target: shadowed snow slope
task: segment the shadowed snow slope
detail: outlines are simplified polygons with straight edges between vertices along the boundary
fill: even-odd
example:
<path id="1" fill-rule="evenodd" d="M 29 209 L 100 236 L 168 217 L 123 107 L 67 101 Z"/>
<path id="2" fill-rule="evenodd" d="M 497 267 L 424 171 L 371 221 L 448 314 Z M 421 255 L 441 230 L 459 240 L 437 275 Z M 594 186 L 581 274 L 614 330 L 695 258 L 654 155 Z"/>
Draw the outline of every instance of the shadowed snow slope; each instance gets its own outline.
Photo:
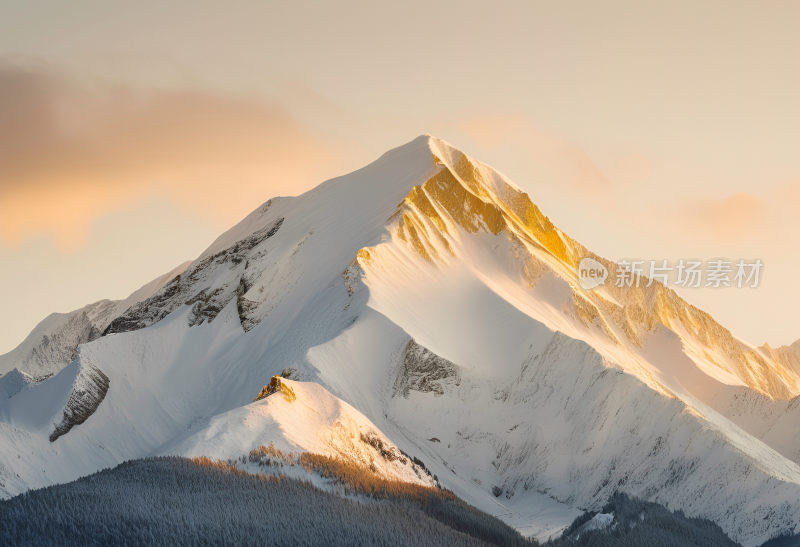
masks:
<path id="1" fill-rule="evenodd" d="M 13 396 L 0 401 L 0 494 L 12 495 L 31 487 L 65 481 L 128 459 L 166 453 L 235 457 L 272 440 L 285 449 L 308 450 L 373 462 L 380 474 L 427 481 L 411 467 L 381 462 L 360 435 L 372 435 L 422 460 L 443 484 L 470 503 L 541 539 L 558 533 L 585 509 L 598 509 L 616 489 L 715 521 L 735 540 L 751 546 L 780 534 L 800 531 L 800 448 L 790 399 L 800 394 L 800 372 L 786 356 L 748 345 L 658 282 L 643 288 L 616 288 L 611 283 L 589 292 L 579 287 L 574 268 L 585 255 L 604 262 L 614 279 L 616 266 L 593 254 L 557 229 L 522 192 L 497 172 L 433 137 L 422 136 L 351 174 L 331 180 L 298 197 L 271 199 L 218 239 L 179 275 L 108 320 L 104 335 L 80 346 L 74 363 L 40 384 L 14 381 Z M 48 437 L 62 417 L 81 371 L 100 370 L 109 380 L 107 393 L 87 418 L 51 443 Z M 291 369 L 298 400 L 290 404 L 278 393 L 253 403 L 262 386 L 284 369 Z"/>

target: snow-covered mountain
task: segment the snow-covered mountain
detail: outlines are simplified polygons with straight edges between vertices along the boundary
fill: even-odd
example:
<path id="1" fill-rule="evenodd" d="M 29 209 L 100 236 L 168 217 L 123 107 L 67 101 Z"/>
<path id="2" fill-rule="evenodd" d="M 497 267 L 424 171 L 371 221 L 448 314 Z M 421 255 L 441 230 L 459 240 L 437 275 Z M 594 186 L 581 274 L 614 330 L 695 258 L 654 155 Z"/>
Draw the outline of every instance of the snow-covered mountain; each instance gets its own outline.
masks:
<path id="1" fill-rule="evenodd" d="M 29 488 L 64 481 L 133 458 L 172 453 L 230 458 L 272 441 L 288 448 L 310 450 L 328 442 L 328 451 L 363 462 L 372 452 L 359 440 L 367 427 L 386 445 L 415 457 L 460 497 L 527 533 L 546 538 L 564 528 L 585 509 L 600 509 L 616 490 L 716 521 L 734 540 L 753 546 L 782 533 L 800 533 L 800 445 L 796 433 L 800 373 L 794 352 L 752 347 L 656 281 L 649 287 L 617 288 L 612 282 L 588 292 L 579 286 L 575 268 L 585 256 L 603 262 L 614 279 L 616 265 L 592 253 L 555 227 L 529 198 L 501 174 L 438 139 L 424 135 L 351 174 L 331 180 L 298 197 L 271 199 L 218 239 L 194 262 L 158 283 L 163 285 L 93 322 L 93 335 L 72 336 L 52 355 L 38 350 L 35 361 L 6 356 L 0 365 L 23 371 L 0 378 L 12 396 L 0 402 L 0 493 L 9 496 Z M 271 377 L 291 368 L 298 403 L 279 408 L 253 401 Z M 60 369 L 56 376 L 35 384 L 21 376 Z M 65 348 L 80 342 L 75 359 L 65 368 Z"/>
<path id="2" fill-rule="evenodd" d="M 112 320 L 117 317 L 134 304 L 150 297 L 189 266 L 190 262 L 186 262 L 143 286 L 123 300 L 101 300 L 68 313 L 53 313 L 39 323 L 20 345 L 13 350 L 0 356 L 0 376 L 15 369 L 32 379 L 43 379 L 59 371 L 75 359 L 78 346 L 101 336 Z"/>

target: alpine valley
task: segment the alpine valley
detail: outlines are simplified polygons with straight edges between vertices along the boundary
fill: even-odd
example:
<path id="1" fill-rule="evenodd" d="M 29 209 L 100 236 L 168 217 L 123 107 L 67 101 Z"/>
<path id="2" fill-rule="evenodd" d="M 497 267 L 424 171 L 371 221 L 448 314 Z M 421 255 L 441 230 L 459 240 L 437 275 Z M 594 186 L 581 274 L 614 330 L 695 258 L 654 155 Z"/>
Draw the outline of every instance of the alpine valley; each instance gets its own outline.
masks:
<path id="1" fill-rule="evenodd" d="M 445 491 L 521 533 L 489 537 L 546 540 L 580 529 L 610 527 L 634 498 L 641 503 L 641 519 L 662 512 L 721 531 L 719 535 L 747 547 L 800 533 L 800 344 L 778 348 L 751 346 L 658 281 L 619 289 L 612 281 L 589 291 L 581 287 L 575 270 L 587 256 L 605 265 L 614 280 L 617 266 L 587 249 L 554 226 L 526 194 L 499 173 L 439 139 L 424 134 L 356 172 L 327 181 L 301 196 L 272 198 L 215 241 L 198 258 L 149 283 L 122 302 L 103 301 L 45 319 L 18 348 L 0 358 L 0 498 L 0 520 L 27 491 L 69 482 L 135 459 L 140 466 L 183 465 L 175 455 L 252 472 L 278 464 L 289 480 L 308 480 L 323 489 L 333 487 L 309 457 L 356 466 L 382 480 Z"/>

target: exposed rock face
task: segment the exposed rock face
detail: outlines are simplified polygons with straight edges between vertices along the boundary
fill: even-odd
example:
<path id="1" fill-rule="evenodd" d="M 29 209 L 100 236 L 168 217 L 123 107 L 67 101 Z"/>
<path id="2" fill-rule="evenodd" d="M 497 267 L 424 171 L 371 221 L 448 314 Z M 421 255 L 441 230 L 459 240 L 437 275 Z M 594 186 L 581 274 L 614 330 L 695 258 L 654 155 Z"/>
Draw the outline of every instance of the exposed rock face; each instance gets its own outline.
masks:
<path id="1" fill-rule="evenodd" d="M 180 292 L 182 275 L 178 275 L 156 294 L 144 301 L 134 305 L 123 314 L 112 321 L 103 334 L 125 332 L 143 328 L 162 319 L 173 309 L 170 305 Z"/>
<path id="2" fill-rule="evenodd" d="M 8 366 L 24 371 L 36 380 L 43 379 L 66 366 L 75 358 L 78 345 L 91 341 L 101 336 L 108 314 L 113 312 L 113 301 L 101 301 L 67 314 L 53 314 L 41 323 L 42 332 L 32 332 L 19 348 L 0 358 L 0 367 L 7 358 Z"/>
<path id="3" fill-rule="evenodd" d="M 39 382 L 60 371 L 76 358 L 78 345 L 98 339 L 113 320 L 135 303 L 151 296 L 187 267 L 189 263 L 183 263 L 172 270 L 144 285 L 123 300 L 101 300 L 67 313 L 55 313 L 42 320 L 21 344 L 10 352 L 0 356 L 0 375 L 16 368 L 32 377 L 34 382 Z"/>
<path id="4" fill-rule="evenodd" d="M 396 447 L 383 442 L 379 435 L 373 431 L 361 433 L 360 440 L 374 448 L 384 460 L 392 462 L 391 461 L 399 460 L 403 464 L 407 463 L 407 459 L 403 457 L 402 451 Z"/>
<path id="5" fill-rule="evenodd" d="M 62 421 L 56 425 L 49 437 L 49 441 L 53 442 L 70 431 L 74 426 L 84 423 L 96 410 L 106 396 L 110 383 L 109 378 L 98 368 L 91 366 L 81 369 L 77 377 L 71 393 L 63 412 Z"/>
<path id="6" fill-rule="evenodd" d="M 276 382 L 276 377 L 273 377 L 269 385 L 263 386 L 256 398 L 255 397 L 254 401 L 258 401 L 264 399 L 270 395 L 276 392 L 279 388 Z"/>
<path id="7" fill-rule="evenodd" d="M 243 297 L 250 285 L 246 272 L 251 258 L 258 258 L 267 252 L 256 248 L 277 233 L 285 219 L 281 216 L 276 221 L 225 249 L 200 259 L 190 266 L 183 274 L 176 277 L 155 295 L 130 307 L 125 313 L 113 320 L 103 334 L 126 332 L 141 329 L 156 323 L 184 304 L 193 306 L 188 325 L 193 326 L 213 321 L 225 306 L 233 299 L 237 298 L 237 307 L 243 328 L 248 331 L 257 321 L 248 315 L 255 305 Z M 237 275 L 231 276 L 229 270 L 235 270 Z"/>
<path id="8" fill-rule="evenodd" d="M 243 330 L 248 331 L 252 329 L 258 322 L 251 314 L 257 309 L 258 302 L 245 298 L 245 294 L 251 289 L 251 283 L 244 275 L 240 280 L 236 293 L 237 301 L 237 310 Z"/>
<path id="9" fill-rule="evenodd" d="M 297 399 L 293 389 L 288 385 L 282 381 L 280 376 L 273 376 L 269 385 L 263 387 L 254 401 L 261 400 L 271 395 L 280 391 L 284 394 L 284 398 L 289 402 L 293 402 Z"/>
<path id="10" fill-rule="evenodd" d="M 349 296 L 353 296 L 361 283 L 364 275 L 363 269 L 357 259 L 352 261 L 342 274 L 342 278 L 346 289 Z M 361 254 L 368 254 L 367 250 L 361 250 Z"/>
<path id="11" fill-rule="evenodd" d="M 75 358 L 78 344 L 89 342 L 101 336 L 102 332 L 93 322 L 86 310 L 81 312 L 75 318 L 69 328 L 42 337 L 41 344 L 32 349 L 31 358 L 39 362 L 60 362 L 66 365 Z"/>
<path id="12" fill-rule="evenodd" d="M 422 392 L 432 392 L 436 395 L 443 395 L 447 385 L 460 385 L 460 377 L 458 366 L 451 362 L 435 354 L 417 343 L 412 338 L 407 345 L 404 354 L 402 366 L 394 385 L 394 396 L 401 395 L 407 398 L 410 390 Z"/>

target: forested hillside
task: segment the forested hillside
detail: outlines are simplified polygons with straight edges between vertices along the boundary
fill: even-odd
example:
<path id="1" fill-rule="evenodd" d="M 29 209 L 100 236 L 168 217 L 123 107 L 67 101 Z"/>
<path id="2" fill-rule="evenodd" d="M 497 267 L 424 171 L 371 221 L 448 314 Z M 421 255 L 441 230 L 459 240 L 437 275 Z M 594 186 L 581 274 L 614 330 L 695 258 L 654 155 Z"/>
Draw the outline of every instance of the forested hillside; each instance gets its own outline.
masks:
<path id="1" fill-rule="evenodd" d="M 345 497 L 313 486 L 310 482 L 282 476 L 246 473 L 226 463 L 169 457 L 131 461 L 64 485 L 35 490 L 0 503 L 0 545 L 150 544 L 173 545 L 199 544 L 274 545 L 381 545 L 436 546 L 441 545 L 532 544 L 500 521 L 469 506 L 446 491 L 411 485 L 397 491 L 390 480 L 356 481 L 332 463 L 319 458 L 312 464 L 317 468 L 327 467 L 326 478 L 346 485 L 351 495 Z"/>

